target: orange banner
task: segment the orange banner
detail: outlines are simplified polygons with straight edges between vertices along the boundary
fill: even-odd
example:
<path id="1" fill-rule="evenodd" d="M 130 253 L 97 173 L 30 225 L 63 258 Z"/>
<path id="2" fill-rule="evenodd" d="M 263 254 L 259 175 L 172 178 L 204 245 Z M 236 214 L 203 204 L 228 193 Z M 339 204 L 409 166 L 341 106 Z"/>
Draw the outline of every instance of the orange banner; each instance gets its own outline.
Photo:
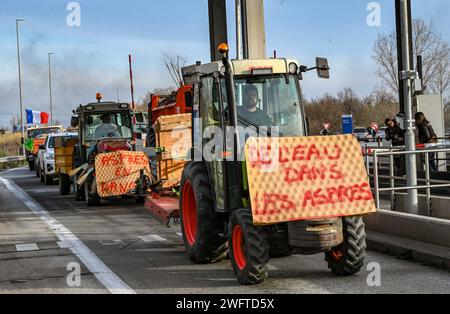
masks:
<path id="1" fill-rule="evenodd" d="M 124 195 L 129 191 L 136 187 L 136 182 L 140 176 L 140 171 L 143 170 L 146 176 L 151 177 L 151 175 L 148 157 L 142 152 L 134 152 L 121 151 L 117 152 L 107 153 L 97 155 L 95 162 L 96 175 L 97 191 L 100 197 L 104 198 L 107 197 Z"/>
<path id="2" fill-rule="evenodd" d="M 283 138 L 252 138 L 247 141 L 246 149 L 247 168 L 254 223 L 262 225 L 279 223 L 300 220 L 306 220 L 361 215 L 376 212 L 374 201 L 359 144 L 352 135 L 346 136 Z"/>

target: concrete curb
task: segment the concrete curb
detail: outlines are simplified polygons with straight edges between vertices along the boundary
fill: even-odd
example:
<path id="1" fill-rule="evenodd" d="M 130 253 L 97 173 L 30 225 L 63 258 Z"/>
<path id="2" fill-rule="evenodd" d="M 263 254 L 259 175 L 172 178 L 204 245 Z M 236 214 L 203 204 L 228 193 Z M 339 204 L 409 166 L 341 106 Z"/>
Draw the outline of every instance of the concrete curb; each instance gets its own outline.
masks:
<path id="1" fill-rule="evenodd" d="M 450 221 L 442 219 L 418 216 L 403 213 L 379 210 L 377 214 L 371 215 L 364 218 L 365 223 L 368 236 L 367 240 L 369 249 L 392 255 L 402 259 L 408 259 L 440 267 L 444 267 L 450 270 Z"/>
<path id="2" fill-rule="evenodd" d="M 402 260 L 409 260 L 450 270 L 450 248 L 430 244 L 393 236 L 370 231 L 367 231 L 367 241 L 368 249 L 374 251 L 394 256 Z"/>

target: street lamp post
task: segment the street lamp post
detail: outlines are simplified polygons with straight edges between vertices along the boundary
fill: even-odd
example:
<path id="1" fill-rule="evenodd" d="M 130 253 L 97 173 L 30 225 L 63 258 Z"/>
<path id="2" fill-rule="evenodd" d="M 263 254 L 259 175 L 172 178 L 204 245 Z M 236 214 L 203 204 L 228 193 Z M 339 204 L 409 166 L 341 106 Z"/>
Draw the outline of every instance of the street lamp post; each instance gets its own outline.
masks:
<path id="1" fill-rule="evenodd" d="M 49 87 L 50 105 L 50 125 L 53 125 L 53 109 L 52 90 L 52 83 L 51 64 L 51 55 L 53 55 L 56 53 L 50 53 L 52 52 L 48 53 L 48 57 L 49 75 Z"/>
<path id="2" fill-rule="evenodd" d="M 21 65 L 20 57 L 20 53 L 19 32 L 19 22 L 21 22 L 25 20 L 23 19 L 16 19 L 16 25 L 17 47 L 18 66 L 19 80 L 19 87 L 20 109 L 20 121 L 22 136 L 21 140 L 22 148 L 22 152 L 24 156 L 25 154 L 25 147 L 24 143 L 25 139 L 25 131 L 23 113 L 23 107 L 22 86 Z"/>

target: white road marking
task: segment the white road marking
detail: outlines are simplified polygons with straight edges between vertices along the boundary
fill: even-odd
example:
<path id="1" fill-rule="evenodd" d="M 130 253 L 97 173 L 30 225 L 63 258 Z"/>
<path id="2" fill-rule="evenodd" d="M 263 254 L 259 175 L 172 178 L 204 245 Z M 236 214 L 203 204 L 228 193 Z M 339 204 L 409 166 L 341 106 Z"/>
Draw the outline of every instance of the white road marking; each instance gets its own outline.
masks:
<path id="1" fill-rule="evenodd" d="M 183 237 L 182 233 L 176 233 L 178 236 Z"/>
<path id="2" fill-rule="evenodd" d="M 140 239 L 145 242 L 167 242 L 167 240 L 158 235 L 152 234 L 149 235 L 137 237 Z"/>
<path id="3" fill-rule="evenodd" d="M 16 251 L 19 252 L 40 251 L 39 250 L 39 248 L 37 244 L 35 243 L 31 243 L 33 244 L 22 244 L 16 245 Z"/>
<path id="4" fill-rule="evenodd" d="M 49 229 L 53 231 L 60 241 L 62 243 L 68 246 L 72 253 L 80 259 L 87 268 L 111 294 L 136 294 L 136 292 L 132 289 L 114 273 L 81 241 L 67 228 L 61 224 L 48 212 L 40 205 L 36 202 L 19 187 L 15 183 L 0 177 L 0 181 L 37 216 L 47 225 Z"/>
<path id="5" fill-rule="evenodd" d="M 15 171 L 20 170 L 22 170 L 26 168 L 27 167 L 22 167 L 20 168 L 16 168 L 7 170 L 0 173 L 0 175 L 1 175 Z"/>
<path id="6" fill-rule="evenodd" d="M 70 243 L 67 243 L 59 241 L 58 240 L 57 245 L 62 249 L 69 249 L 71 248 Z"/>
<path id="7" fill-rule="evenodd" d="M 100 243 L 104 246 L 108 246 L 121 245 L 126 244 L 121 240 L 114 240 L 110 241 L 100 241 Z"/>

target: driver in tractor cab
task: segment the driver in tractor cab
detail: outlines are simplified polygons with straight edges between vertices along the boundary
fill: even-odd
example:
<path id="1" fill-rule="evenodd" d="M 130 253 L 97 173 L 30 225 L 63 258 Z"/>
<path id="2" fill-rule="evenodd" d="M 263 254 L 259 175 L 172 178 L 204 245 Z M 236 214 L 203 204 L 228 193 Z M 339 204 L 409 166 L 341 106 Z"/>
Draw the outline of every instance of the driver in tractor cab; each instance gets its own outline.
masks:
<path id="1" fill-rule="evenodd" d="M 131 137 L 131 130 L 128 128 L 124 126 L 119 126 L 115 124 L 112 123 L 111 115 L 109 114 L 104 114 L 100 116 L 102 123 L 97 127 L 95 131 L 95 135 L 94 135 L 96 139 L 111 138 L 126 138 Z"/>
<path id="2" fill-rule="evenodd" d="M 256 86 L 252 85 L 253 84 L 249 84 L 245 86 L 243 97 L 243 106 L 238 108 L 238 115 L 243 118 L 258 126 L 272 126 L 273 122 L 271 118 L 262 110 L 258 108 L 258 104 L 260 101 L 259 96 L 259 92 Z"/>

